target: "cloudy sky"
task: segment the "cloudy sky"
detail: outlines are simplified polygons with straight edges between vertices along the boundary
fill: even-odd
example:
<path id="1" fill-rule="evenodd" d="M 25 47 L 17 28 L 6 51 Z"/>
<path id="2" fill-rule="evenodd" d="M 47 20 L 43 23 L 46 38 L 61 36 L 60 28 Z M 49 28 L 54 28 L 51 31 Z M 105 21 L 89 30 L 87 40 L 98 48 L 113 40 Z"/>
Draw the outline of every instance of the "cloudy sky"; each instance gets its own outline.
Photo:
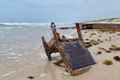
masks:
<path id="1" fill-rule="evenodd" d="M 48 22 L 52 21 L 61 22 L 71 22 L 81 20 L 87 20 L 95 18 L 115 17 L 119 17 L 120 15 L 120 0 L 0 0 L 0 22 Z"/>

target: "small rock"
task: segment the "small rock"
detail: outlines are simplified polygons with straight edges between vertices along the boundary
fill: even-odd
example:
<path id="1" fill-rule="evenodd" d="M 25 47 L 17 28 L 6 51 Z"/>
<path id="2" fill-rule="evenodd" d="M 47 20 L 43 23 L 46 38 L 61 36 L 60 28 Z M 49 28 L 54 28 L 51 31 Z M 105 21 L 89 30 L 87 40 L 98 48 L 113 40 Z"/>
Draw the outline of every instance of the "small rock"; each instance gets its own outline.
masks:
<path id="1" fill-rule="evenodd" d="M 104 41 L 99 41 L 102 43 Z"/>
<path id="2" fill-rule="evenodd" d="M 33 79 L 34 79 L 34 76 L 29 76 L 26 78 Z"/>
<path id="3" fill-rule="evenodd" d="M 99 41 L 100 43 L 104 42 L 99 39 L 96 40 Z"/>
<path id="4" fill-rule="evenodd" d="M 90 39 L 85 39 L 87 41 Z"/>
<path id="5" fill-rule="evenodd" d="M 96 35 L 96 33 L 91 33 L 91 35 Z"/>
<path id="6" fill-rule="evenodd" d="M 94 40 L 91 40 L 90 43 L 94 45 L 98 45 L 100 43 Z"/>
<path id="7" fill-rule="evenodd" d="M 97 41 L 100 41 L 100 39 L 97 39 Z"/>
<path id="8" fill-rule="evenodd" d="M 108 41 L 108 39 L 105 39 L 105 41 Z"/>
<path id="9" fill-rule="evenodd" d="M 97 54 L 102 54 L 102 52 L 100 51 L 98 51 Z"/>
<path id="10" fill-rule="evenodd" d="M 110 50 L 106 50 L 107 53 L 111 53 L 111 51 Z"/>
<path id="11" fill-rule="evenodd" d="M 85 47 L 88 48 L 92 46 L 93 45 L 89 42 L 85 42 Z"/>
<path id="12" fill-rule="evenodd" d="M 117 61 L 120 61 L 120 57 L 118 56 L 114 56 L 113 59 Z"/>

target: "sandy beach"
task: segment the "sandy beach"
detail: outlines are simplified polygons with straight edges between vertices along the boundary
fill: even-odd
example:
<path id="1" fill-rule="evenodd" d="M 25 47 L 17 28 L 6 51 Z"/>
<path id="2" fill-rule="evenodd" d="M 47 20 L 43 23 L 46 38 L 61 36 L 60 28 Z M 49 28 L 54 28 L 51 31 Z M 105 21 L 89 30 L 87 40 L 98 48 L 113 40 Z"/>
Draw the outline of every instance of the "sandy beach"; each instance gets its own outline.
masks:
<path id="1" fill-rule="evenodd" d="M 86 30 L 82 31 L 82 34 L 85 41 L 95 40 L 96 41 L 100 43 L 96 45 L 93 45 L 89 48 L 88 48 L 91 53 L 97 64 L 93 65 L 91 69 L 88 71 L 82 74 L 76 76 L 72 76 L 68 73 L 66 72 L 64 68 L 56 66 L 51 62 L 48 61 L 46 56 L 40 39 L 42 35 L 45 35 L 46 37 L 50 36 L 48 28 L 40 27 L 37 26 L 37 27 L 18 28 L 12 28 L 10 32 L 10 28 L 4 29 L 6 30 L 3 34 L 3 29 L 1 29 L 0 37 L 0 80 L 106 80 L 120 80 L 120 75 L 119 77 L 120 71 L 120 62 L 112 58 L 115 56 L 120 56 L 120 51 L 113 51 L 107 52 L 100 48 L 103 48 L 107 50 L 113 45 L 120 46 L 120 42 L 119 44 L 120 38 L 120 32 L 104 32 L 96 30 Z M 106 65 L 102 63 L 106 60 L 110 60 L 114 63 L 111 65 Z M 73 33 L 75 32 L 71 32 L 71 34 L 65 34 L 67 35 L 75 37 L 77 35 Z M 101 50 L 101 54 L 97 54 L 99 50 L 100 52 Z M 101 41 L 103 42 L 99 42 L 98 39 Z M 30 78 L 28 77 L 32 77 L 32 79 Z M 93 34 L 94 32 L 94 36 Z"/>

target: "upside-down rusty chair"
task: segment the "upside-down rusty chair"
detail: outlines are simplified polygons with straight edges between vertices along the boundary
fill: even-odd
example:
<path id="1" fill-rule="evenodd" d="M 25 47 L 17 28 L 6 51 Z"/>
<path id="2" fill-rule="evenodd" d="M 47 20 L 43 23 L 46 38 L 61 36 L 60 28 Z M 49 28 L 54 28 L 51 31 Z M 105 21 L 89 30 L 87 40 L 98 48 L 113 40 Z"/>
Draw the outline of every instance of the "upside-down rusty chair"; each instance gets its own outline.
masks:
<path id="1" fill-rule="evenodd" d="M 68 39 L 67 39 L 63 36 L 64 37 L 60 38 L 60 34 L 57 32 L 55 23 L 52 22 L 51 24 L 51 28 L 53 33 L 53 38 L 50 38 L 52 39 L 48 42 L 47 43 L 45 39 L 42 35 L 42 39 L 43 45 L 45 49 L 45 51 L 49 61 L 53 60 L 52 59 L 52 58 L 51 54 L 57 52 L 59 52 L 61 57 L 61 60 L 57 61 L 56 64 L 58 65 L 62 63 L 64 63 L 65 69 L 73 75 L 80 73 L 81 68 L 87 67 L 95 64 L 95 62 L 91 54 L 88 50 L 89 49 L 85 48 L 83 39 L 82 38 L 81 32 L 81 28 L 79 24 L 80 23 L 76 23 L 76 27 L 63 27 L 58 29 L 76 29 L 76 30 L 78 34 L 78 38 Z"/>

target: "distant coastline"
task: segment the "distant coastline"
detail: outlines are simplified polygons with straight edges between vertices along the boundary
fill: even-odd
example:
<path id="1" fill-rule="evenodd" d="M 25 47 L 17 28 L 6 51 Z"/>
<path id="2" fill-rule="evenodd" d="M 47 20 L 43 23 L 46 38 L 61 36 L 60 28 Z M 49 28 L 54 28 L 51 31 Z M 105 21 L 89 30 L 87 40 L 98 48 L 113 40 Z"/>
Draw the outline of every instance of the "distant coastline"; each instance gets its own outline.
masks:
<path id="1" fill-rule="evenodd" d="M 118 17 L 114 17 L 116 18 L 109 18 L 95 19 L 87 20 L 85 21 L 81 21 L 79 20 L 75 22 L 71 22 L 70 24 L 70 22 L 68 23 L 64 22 L 66 23 L 62 22 L 54 22 L 58 25 L 65 25 L 65 24 L 69 25 L 73 24 L 77 22 L 120 22 L 120 18 Z M 0 26 L 9 26 L 7 25 L 11 26 L 18 25 L 23 25 L 21 26 L 25 25 L 28 26 L 31 25 L 35 25 L 33 26 L 37 25 L 40 26 L 44 25 L 48 25 L 49 27 L 50 23 L 50 22 L 43 23 L 41 22 L 0 22 Z"/>

